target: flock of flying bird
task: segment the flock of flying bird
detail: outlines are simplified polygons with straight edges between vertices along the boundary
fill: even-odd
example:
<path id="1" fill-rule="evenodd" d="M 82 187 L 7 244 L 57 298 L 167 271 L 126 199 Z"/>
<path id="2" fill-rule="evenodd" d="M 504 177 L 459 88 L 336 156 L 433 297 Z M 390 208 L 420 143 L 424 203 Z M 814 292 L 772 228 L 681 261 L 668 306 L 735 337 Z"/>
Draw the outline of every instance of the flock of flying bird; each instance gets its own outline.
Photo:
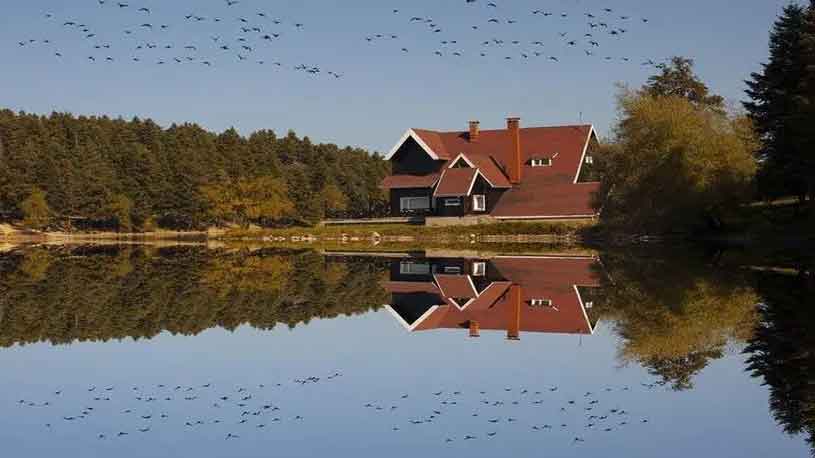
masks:
<path id="1" fill-rule="evenodd" d="M 587 392 L 579 396 L 557 398 L 559 391 L 557 385 L 538 391 L 521 388 L 506 387 L 500 394 L 481 391 L 466 394 L 461 391 L 439 391 L 430 393 L 431 404 L 426 414 L 417 418 L 403 418 L 401 423 L 391 427 L 395 433 L 412 428 L 420 428 L 424 425 L 461 427 L 469 422 L 475 425 L 468 433 L 444 436 L 444 443 L 449 444 L 459 441 L 487 440 L 501 435 L 514 428 L 532 433 L 557 432 L 568 435 L 571 444 L 576 445 L 586 442 L 592 432 L 611 433 L 638 424 L 648 424 L 650 419 L 638 416 L 611 402 L 606 396 L 632 391 L 628 386 L 616 388 L 606 387 L 598 392 Z M 412 397 L 404 393 L 399 399 L 391 404 L 367 403 L 363 407 L 384 415 L 400 411 L 399 401 L 405 402 Z M 662 381 L 653 383 L 641 383 L 641 389 L 652 390 L 666 384 Z M 462 416 L 469 416 L 472 421 L 464 422 Z M 539 419 L 530 422 L 529 416 Z M 449 422 L 443 423 L 447 417 L 452 417 Z"/>
<path id="2" fill-rule="evenodd" d="M 462 441 L 487 440 L 516 430 L 537 433 L 565 434 L 571 445 L 578 445 L 592 439 L 592 433 L 605 434 L 648 423 L 649 419 L 629 411 L 618 404 L 628 391 L 653 390 L 665 383 L 643 383 L 637 387 L 605 387 L 595 392 L 569 394 L 555 386 L 534 390 L 508 387 L 499 392 L 475 391 L 470 392 L 441 390 L 429 393 L 403 393 L 388 400 L 364 403 L 363 412 L 386 417 L 375 424 L 385 426 L 391 424 L 393 433 L 431 429 L 422 433 L 443 433 L 439 440 L 446 444 Z M 133 435 L 144 435 L 161 428 L 223 436 L 224 440 L 235 440 L 251 433 L 266 431 L 284 422 L 301 423 L 306 419 L 269 400 L 273 397 L 282 398 L 286 394 L 279 391 L 283 384 L 254 385 L 221 390 L 211 383 L 194 386 L 160 384 L 148 387 L 89 387 L 78 393 L 55 391 L 44 401 L 18 400 L 19 407 L 47 411 L 54 417 L 43 426 L 49 431 L 102 417 L 108 430 L 95 432 L 97 440 L 114 440 Z M 312 376 L 293 380 L 295 386 L 314 385 L 334 381 L 343 376 L 339 371 L 325 377 Z M 187 408 L 200 413 L 200 407 L 208 407 L 212 413 L 203 418 L 193 417 L 183 413 Z M 467 432 L 450 433 L 453 428 L 468 428 Z"/>
<path id="3" fill-rule="evenodd" d="M 152 432 L 158 428 L 174 426 L 189 431 L 194 431 L 209 427 L 222 427 L 225 440 L 239 439 L 246 430 L 265 430 L 284 422 L 303 422 L 304 416 L 285 412 L 287 410 L 267 399 L 284 385 L 280 383 L 237 387 L 219 392 L 213 383 L 207 383 L 199 386 L 165 385 L 122 387 L 111 386 L 105 387 L 90 386 L 81 393 L 69 393 L 61 389 L 51 393 L 45 401 L 18 400 L 17 404 L 22 407 L 47 411 L 58 416 L 44 424 L 45 429 L 52 431 L 66 424 L 80 424 L 105 415 L 105 425 L 120 425 L 115 429 L 96 432 L 98 440 L 108 440 Z M 215 413 L 207 418 L 191 418 L 175 413 L 197 403 L 206 403 Z M 331 382 L 343 376 L 339 371 L 325 377 L 312 376 L 294 380 L 292 384 L 300 386 Z M 83 398 L 77 403 L 76 398 Z"/>
<path id="4" fill-rule="evenodd" d="M 466 7 L 475 7 L 481 4 L 492 13 L 482 17 L 480 22 L 470 26 L 471 31 L 469 38 L 479 49 L 464 52 L 465 40 L 454 38 L 449 30 L 431 17 L 415 16 L 406 16 L 405 20 L 419 27 L 423 27 L 425 32 L 439 39 L 437 48 L 432 51 L 435 56 L 457 58 L 472 56 L 483 58 L 495 55 L 506 61 L 517 60 L 523 61 L 535 58 L 543 58 L 551 62 L 561 62 L 559 54 L 564 46 L 568 48 L 582 48 L 584 56 L 601 58 L 605 61 L 614 61 L 626 63 L 633 62 L 633 58 L 626 56 L 611 56 L 600 52 L 604 47 L 604 39 L 610 38 L 620 40 L 629 34 L 630 28 L 636 24 L 648 24 L 650 20 L 644 17 L 636 18 L 630 15 L 620 15 L 611 8 L 603 8 L 597 12 L 585 12 L 581 17 L 586 21 L 586 29 L 579 32 L 561 31 L 557 32 L 557 39 L 562 48 L 555 50 L 541 38 L 528 41 L 515 38 L 500 38 L 495 35 L 507 31 L 499 26 L 505 25 L 510 27 L 518 25 L 523 21 L 516 18 L 501 18 L 498 13 L 502 12 L 502 8 L 495 1 L 465 0 Z M 551 18 L 563 21 L 569 20 L 572 15 L 566 12 L 557 13 L 541 9 L 534 9 L 528 16 L 536 18 Z M 398 40 L 400 36 L 394 33 L 378 33 L 365 36 L 365 40 L 369 43 Z M 659 60 L 648 58 L 641 63 L 643 65 L 663 69 L 666 65 L 667 59 Z M 544 30 L 555 26 L 554 21 L 544 23 Z M 400 47 L 401 53 L 410 53 L 411 49 L 407 46 Z M 401 9 L 392 9 L 393 15 L 404 15 Z"/>
<path id="5" fill-rule="evenodd" d="M 286 22 L 262 11 L 250 11 L 242 5 L 240 0 L 224 0 L 224 15 L 211 17 L 190 13 L 179 19 L 197 26 L 208 38 L 199 37 L 189 42 L 176 44 L 164 42 L 162 35 L 178 24 L 160 22 L 152 9 L 125 1 L 93 0 L 102 8 L 112 8 L 132 15 L 132 26 L 121 31 L 124 40 L 113 42 L 102 40 L 102 33 L 82 21 L 71 19 L 60 20 L 62 27 L 74 31 L 92 47 L 86 58 L 87 62 L 113 62 L 121 60 L 158 65 L 198 64 L 210 67 L 230 59 L 238 62 L 285 67 L 282 62 L 261 57 L 267 45 L 279 41 L 290 33 L 304 31 L 305 25 L 299 22 Z M 465 8 L 483 7 L 491 13 L 480 16 L 479 23 L 470 25 L 471 33 L 464 39 L 454 37 L 455 33 L 428 16 L 410 16 L 397 9 L 392 10 L 392 14 L 403 17 L 416 30 L 423 30 L 439 41 L 431 53 L 439 57 L 461 58 L 467 56 L 481 58 L 496 56 L 505 61 L 525 61 L 536 58 L 558 64 L 568 48 L 583 49 L 581 54 L 610 62 L 639 63 L 630 56 L 609 55 L 609 40 L 622 40 L 636 24 L 649 24 L 649 18 L 620 14 L 610 7 L 580 14 L 585 23 L 585 31 L 558 31 L 554 43 L 546 43 L 543 39 L 525 40 L 496 36 L 512 30 L 501 26 L 512 27 L 527 19 L 501 17 L 504 8 L 494 1 L 464 0 Z M 568 13 L 534 9 L 528 16 L 562 21 L 542 23 L 541 31 L 555 31 L 557 26 L 577 15 Z M 324 70 L 318 65 L 300 63 L 290 68 L 315 76 L 324 75 L 338 79 L 344 77 L 340 72 Z M 57 43 L 49 39 L 26 39 L 18 42 L 20 47 L 41 45 L 54 47 L 53 55 L 62 60 L 65 52 L 57 49 Z M 401 35 L 395 33 L 375 33 L 364 37 L 367 42 L 398 41 Z M 667 61 L 648 58 L 641 62 L 643 66 L 664 68 Z M 403 54 L 411 53 L 411 45 L 397 45 Z M 212 33 L 213 23 L 227 30 L 223 33 Z M 465 52 L 465 40 L 478 47 Z M 59 21 L 52 13 L 44 15 L 48 20 Z M 125 50 L 128 55 L 123 57 L 121 50 Z"/>
<path id="6" fill-rule="evenodd" d="M 64 19 L 61 23 L 62 28 L 74 31 L 93 48 L 85 59 L 90 63 L 128 60 L 134 63 L 151 63 L 156 65 L 185 64 L 198 64 L 210 67 L 225 59 L 233 59 L 239 62 L 284 67 L 283 63 L 277 60 L 269 61 L 260 56 L 264 47 L 280 40 L 289 33 L 304 31 L 305 25 L 299 22 L 285 22 L 265 12 L 243 10 L 243 15 L 235 16 L 241 0 L 224 0 L 226 10 L 224 16 L 207 17 L 194 13 L 187 14 L 182 18 L 185 22 L 202 26 L 201 30 L 211 32 L 212 28 L 204 28 L 206 24 L 215 24 L 225 27 L 230 34 L 234 32 L 237 36 L 233 37 L 222 34 L 210 33 L 205 45 L 200 43 L 201 38 L 187 43 L 177 44 L 162 42 L 164 33 L 176 26 L 169 23 L 158 22 L 153 10 L 145 6 L 140 7 L 124 1 L 95 0 L 100 8 L 110 8 L 131 13 L 135 21 L 132 26 L 120 31 L 125 40 L 117 42 L 103 41 L 102 34 L 88 24 L 76 19 Z M 333 71 L 325 71 L 316 65 L 298 64 L 292 69 L 314 75 L 325 75 L 337 79 L 342 78 L 343 74 Z M 17 42 L 20 47 L 40 45 L 57 47 L 56 43 L 49 39 L 28 39 Z M 67 53 L 55 48 L 52 54 L 61 60 Z M 58 22 L 54 14 L 46 12 L 45 19 Z M 125 50 L 130 55 L 121 57 L 119 50 Z"/>

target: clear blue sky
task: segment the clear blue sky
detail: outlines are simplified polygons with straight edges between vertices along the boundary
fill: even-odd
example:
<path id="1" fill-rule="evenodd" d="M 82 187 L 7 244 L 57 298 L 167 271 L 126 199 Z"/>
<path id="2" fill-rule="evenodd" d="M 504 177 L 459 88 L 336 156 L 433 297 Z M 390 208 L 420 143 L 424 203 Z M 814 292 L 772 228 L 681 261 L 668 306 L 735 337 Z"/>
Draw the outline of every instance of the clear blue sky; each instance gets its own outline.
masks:
<path id="1" fill-rule="evenodd" d="M 639 65 L 644 59 L 683 55 L 696 59 L 698 72 L 714 91 L 735 102 L 743 98 L 744 79 L 766 59 L 769 27 L 788 0 L 690 0 L 679 2 L 644 0 L 495 0 L 499 8 L 488 8 L 485 0 L 467 6 L 464 0 L 315 0 L 283 1 L 243 0 L 229 8 L 224 0 L 124 0 L 130 8 L 119 8 L 110 0 L 102 7 L 94 0 L 32 0 L 5 2 L 0 23 L 1 107 L 40 113 L 56 110 L 85 114 L 150 117 L 160 123 L 194 121 L 218 131 L 233 126 L 245 133 L 267 127 L 282 134 L 291 129 L 314 140 L 361 146 L 385 152 L 407 127 L 464 129 L 469 118 L 481 119 L 483 128 L 502 127 L 506 114 L 520 115 L 526 125 L 576 123 L 582 117 L 606 134 L 615 117 L 614 96 L 617 81 L 639 86 L 653 70 Z M 586 45 L 587 11 L 610 26 L 593 32 L 600 47 Z M 263 34 L 241 32 L 238 16 L 263 29 Z M 433 19 L 442 32 L 433 33 L 427 25 L 408 21 L 413 16 Z M 88 25 L 96 37 L 88 38 L 75 27 L 61 25 L 68 20 Z M 321 75 L 315 77 L 292 68 L 301 64 L 320 67 Z M 237 51 L 243 43 L 253 48 L 246 61 L 238 62 Z M 488 46 L 481 58 L 482 40 L 504 39 L 503 47 Z M 172 58 L 193 55 L 200 61 L 176 65 Z M 231 49 L 220 51 L 210 37 L 219 36 Z M 398 34 L 398 39 L 364 40 L 377 34 Z M 268 43 L 259 37 L 272 31 L 282 35 Z M 543 56 L 524 60 L 519 53 L 541 51 Z M 607 34 L 613 28 L 627 29 L 620 39 Z M 187 20 L 183 16 L 193 13 L 207 18 L 201 22 Z M 530 14 L 535 8 L 555 13 L 550 17 Z M 157 44 L 157 49 L 136 51 L 136 45 Z M 152 32 L 138 26 L 146 21 L 156 26 Z M 93 44 L 111 44 L 111 49 L 94 50 Z M 143 6 L 153 9 L 149 15 L 136 11 Z M 210 69 L 199 62 L 205 58 L 214 62 Z M 21 47 L 18 42 L 32 39 L 38 42 Z M 583 51 L 592 47 L 596 55 L 588 58 Z M 343 75 L 339 79 L 326 75 L 329 70 Z M 576 47 L 565 45 L 570 38 L 579 41 Z M 456 45 L 441 45 L 441 40 L 456 40 Z M 196 46 L 198 51 L 183 51 L 186 45 Z M 489 18 L 500 18 L 501 24 L 488 23 Z M 86 59 L 92 55 L 98 59 L 94 65 Z M 615 10 L 610 14 L 601 11 L 607 6 Z M 543 48 L 530 43 L 542 40 Z M 116 62 L 103 62 L 110 55 Z"/>

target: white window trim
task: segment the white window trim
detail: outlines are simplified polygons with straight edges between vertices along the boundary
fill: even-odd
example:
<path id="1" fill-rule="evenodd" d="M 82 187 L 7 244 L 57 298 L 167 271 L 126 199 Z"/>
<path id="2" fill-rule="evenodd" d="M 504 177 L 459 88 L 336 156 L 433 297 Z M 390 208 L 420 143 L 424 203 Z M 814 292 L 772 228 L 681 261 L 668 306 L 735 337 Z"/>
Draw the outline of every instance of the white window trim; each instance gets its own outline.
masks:
<path id="1" fill-rule="evenodd" d="M 531 159 L 530 163 L 531 167 L 537 168 L 538 167 L 551 167 L 553 163 L 553 158 L 534 158 L 536 159 Z"/>
<path id="2" fill-rule="evenodd" d="M 400 211 L 413 210 L 429 210 L 431 207 L 431 200 L 429 196 L 414 196 L 410 197 L 400 197 Z M 424 202 L 423 205 L 417 206 L 415 207 L 409 204 L 411 203 L 416 201 L 420 201 Z"/>
<path id="3" fill-rule="evenodd" d="M 461 198 L 459 197 L 447 197 L 443 198 L 444 202 L 443 203 L 445 207 L 458 207 L 462 206 Z"/>
<path id="4" fill-rule="evenodd" d="M 482 277 L 486 275 L 486 263 L 484 262 L 474 262 L 473 265 L 472 269 L 473 273 L 472 275 L 478 277 Z"/>
<path id="5" fill-rule="evenodd" d="M 431 275 L 431 269 L 430 264 L 426 263 L 408 262 L 401 262 L 400 265 L 400 274 L 405 275 Z M 417 266 L 427 267 L 427 270 L 422 269 L 418 271 L 412 269 Z"/>
<path id="6" fill-rule="evenodd" d="M 473 211 L 482 212 L 486 212 L 486 195 L 482 194 L 472 195 L 473 203 Z M 479 200 L 480 202 L 481 205 L 479 205 Z"/>
<path id="7" fill-rule="evenodd" d="M 542 299 L 536 298 L 530 300 L 530 305 L 534 307 L 553 307 L 553 303 L 551 299 Z"/>

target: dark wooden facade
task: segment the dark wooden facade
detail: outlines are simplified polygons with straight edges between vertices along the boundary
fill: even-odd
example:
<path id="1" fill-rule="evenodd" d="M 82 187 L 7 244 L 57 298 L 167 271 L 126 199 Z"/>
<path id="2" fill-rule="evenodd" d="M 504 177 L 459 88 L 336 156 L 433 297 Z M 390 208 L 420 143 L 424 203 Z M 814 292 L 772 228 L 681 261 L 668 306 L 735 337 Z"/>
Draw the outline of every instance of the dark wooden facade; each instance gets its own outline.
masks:
<path id="1" fill-rule="evenodd" d="M 459 217 L 471 215 L 489 214 L 494 208 L 501 196 L 504 190 L 496 189 L 492 188 L 486 180 L 479 175 L 477 178 L 470 195 L 466 195 L 457 197 L 437 197 L 434 215 L 445 217 Z M 474 195 L 484 195 L 486 200 L 486 209 L 483 211 L 474 211 Z M 444 202 L 449 199 L 452 200 L 458 199 L 461 204 L 457 206 L 449 206 Z"/>
<path id="2" fill-rule="evenodd" d="M 439 172 L 444 162 L 445 161 L 437 161 L 431 158 L 413 138 L 408 138 L 395 154 L 391 160 L 393 175 L 407 174 L 414 175 L 426 175 Z"/>
<path id="3" fill-rule="evenodd" d="M 471 215 L 490 214 L 506 189 L 494 189 L 483 177 L 479 175 L 470 194 L 456 197 L 433 197 L 434 188 L 398 188 L 390 190 L 390 202 L 391 216 L 422 215 L 428 216 L 459 217 Z M 393 175 L 411 175 L 418 176 L 434 174 L 441 174 L 445 161 L 433 160 L 413 138 L 408 138 L 391 159 Z M 432 207 L 425 211 L 404 211 L 401 207 L 401 200 L 406 197 L 429 197 Z M 486 211 L 474 211 L 473 195 L 484 195 L 486 199 Z M 457 199 L 460 205 L 449 205 L 446 203 Z M 456 166 L 463 166 L 465 161 L 459 161 Z"/>
<path id="4" fill-rule="evenodd" d="M 408 214 L 427 215 L 447 217 L 460 217 L 470 215 L 490 214 L 494 209 L 505 190 L 492 188 L 483 177 L 478 176 L 472 190 L 471 194 L 454 197 L 433 197 L 433 188 L 422 188 L 394 189 L 390 190 L 390 200 L 391 216 L 404 216 Z M 401 200 L 405 197 L 430 197 L 432 208 L 424 212 L 404 212 L 401 208 Z M 484 195 L 486 200 L 486 211 L 474 211 L 473 195 Z M 459 205 L 447 205 L 448 200 L 458 200 Z"/>
<path id="5" fill-rule="evenodd" d="M 433 188 L 407 188 L 403 189 L 394 189 L 390 190 L 390 200 L 391 216 L 396 217 L 410 215 L 432 215 L 432 208 L 425 211 L 419 211 L 403 212 L 401 208 L 401 199 L 407 197 L 427 197 L 432 203 L 433 196 L 432 198 Z"/>

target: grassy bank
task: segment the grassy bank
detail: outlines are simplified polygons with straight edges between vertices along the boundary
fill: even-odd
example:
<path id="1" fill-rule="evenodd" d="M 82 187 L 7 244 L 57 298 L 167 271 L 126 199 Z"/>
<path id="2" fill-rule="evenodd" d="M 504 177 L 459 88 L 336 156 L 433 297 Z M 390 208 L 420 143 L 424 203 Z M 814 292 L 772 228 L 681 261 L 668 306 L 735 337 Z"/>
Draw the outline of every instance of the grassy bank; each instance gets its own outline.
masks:
<path id="1" fill-rule="evenodd" d="M 299 227 L 272 229 L 230 229 L 221 238 L 226 239 L 300 237 L 313 237 L 321 239 L 352 238 L 369 238 L 376 234 L 381 237 L 412 237 L 418 239 L 434 239 L 468 237 L 535 235 L 568 236 L 581 236 L 587 234 L 595 225 L 591 222 L 509 222 L 471 226 L 430 227 L 419 225 L 397 224 L 343 225 L 318 226 L 305 228 Z"/>

